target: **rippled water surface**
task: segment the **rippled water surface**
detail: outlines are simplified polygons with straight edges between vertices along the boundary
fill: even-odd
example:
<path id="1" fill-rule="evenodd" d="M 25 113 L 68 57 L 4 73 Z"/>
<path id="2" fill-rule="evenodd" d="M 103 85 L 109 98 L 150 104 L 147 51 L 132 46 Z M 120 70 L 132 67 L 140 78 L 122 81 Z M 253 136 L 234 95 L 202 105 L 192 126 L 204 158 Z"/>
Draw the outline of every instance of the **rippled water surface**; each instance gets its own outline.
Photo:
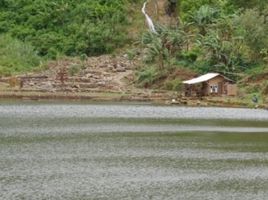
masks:
<path id="1" fill-rule="evenodd" d="M 201 199 L 222 199 L 261 200 L 268 199 L 268 110 L 260 110 L 215 108 L 194 108 L 141 105 L 114 104 L 112 105 L 98 104 L 30 103 L 26 104 L 8 103 L 0 103 L 0 199 L 68 199 L 72 200 L 103 199 L 110 199 L 114 200 L 123 199 Z"/>

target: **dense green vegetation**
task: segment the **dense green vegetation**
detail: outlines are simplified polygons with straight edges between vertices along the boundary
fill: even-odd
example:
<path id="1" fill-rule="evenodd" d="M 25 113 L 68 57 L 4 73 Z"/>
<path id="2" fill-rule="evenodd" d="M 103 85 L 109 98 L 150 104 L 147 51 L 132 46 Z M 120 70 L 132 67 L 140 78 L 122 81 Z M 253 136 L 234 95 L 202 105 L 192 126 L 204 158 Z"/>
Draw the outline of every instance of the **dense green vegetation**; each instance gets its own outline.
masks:
<path id="1" fill-rule="evenodd" d="M 21 41 L 20 46 L 32 46 L 38 55 L 46 59 L 54 59 L 60 55 L 73 56 L 81 56 L 85 55 L 89 56 L 110 53 L 115 49 L 124 46 L 129 39 L 126 28 L 129 24 L 127 16 L 129 8 L 139 1 L 121 0 L 106 1 L 104 0 L 63 0 L 59 1 L 43 0 L 0 0 L 0 34 L 5 35 L 1 37 L 8 37 L 10 43 L 18 43 L 18 40 Z M 33 63 L 38 64 L 32 60 L 32 56 L 28 57 L 30 64 L 23 62 L 19 62 L 20 58 L 15 58 L 16 61 L 9 62 L 15 57 L 4 53 L 9 56 L 4 60 L 4 55 L 0 55 L 3 60 L 1 74 L 6 74 L 14 72 L 19 72 L 26 68 L 31 69 Z M 5 51 L 5 45 L 1 45 L 1 52 Z M 19 65 L 15 67 L 15 63 Z M 11 41 L 13 37 L 14 41 Z"/>
<path id="2" fill-rule="evenodd" d="M 111 1 L 101 0 L 63 0 L 59 1 L 43 0 L 1 0 L 0 7 L 0 75 L 5 75 L 28 71 L 39 64 L 43 60 L 54 59 L 61 55 L 85 57 L 110 53 L 129 44 L 133 43 L 133 34 L 127 34 L 133 24 L 137 33 L 141 33 L 140 43 L 134 51 L 128 49 L 128 53 L 133 58 L 136 52 L 144 52 L 144 63 L 137 75 L 137 79 L 140 85 L 149 87 L 158 83 L 155 87 L 160 87 L 167 89 L 178 90 L 181 86 L 181 82 L 174 79 L 181 69 L 199 73 L 203 73 L 211 71 L 223 73 L 241 82 L 246 76 L 263 77 L 258 75 L 268 71 L 268 0 L 251 0 L 247 1 L 239 0 L 234 1 L 228 0 L 165 0 L 166 14 L 177 18 L 177 23 L 169 26 L 157 25 L 158 34 L 153 34 L 149 32 L 144 32 L 144 20 L 140 20 L 142 16 L 140 9 L 144 0 L 115 0 Z"/>
<path id="3" fill-rule="evenodd" d="M 42 59 L 41 57 L 37 55 L 37 53 L 31 45 L 27 43 L 15 39 L 8 35 L 0 35 L 0 74 L 4 75 L 8 75 L 19 72 L 26 72 L 39 65 Z"/>
<path id="4" fill-rule="evenodd" d="M 115 48 L 122 46 L 127 40 L 124 27 L 127 23 L 126 13 L 129 3 L 125 0 L 115 0 L 111 1 L 97 0 L 63 0 L 59 1 L 43 0 L 18 0 L 14 1 L 6 0 L 2 0 L 0 7 L 0 33 L 9 33 L 14 37 L 32 44 L 37 50 L 39 55 L 53 58 L 59 53 L 70 56 L 83 54 L 92 55 L 96 55 L 110 52 Z"/>
<path id="5" fill-rule="evenodd" d="M 173 81 L 169 79 L 171 74 L 179 69 L 189 69 L 198 73 L 215 72 L 219 72 L 239 81 L 243 80 L 246 76 L 250 76 L 254 73 L 260 74 L 268 71 L 268 4 L 267 0 L 236 1 L 214 0 L 182 0 L 178 2 L 178 24 L 168 27 L 158 26 L 157 30 L 159 34 L 153 34 L 149 32 L 143 34 L 141 42 L 145 50 L 146 54 L 144 61 L 147 67 L 143 67 L 138 75 L 138 81 L 143 85 L 158 85 L 160 81 L 163 88 L 167 88 L 176 89 L 176 84 L 168 87 L 164 86 Z"/>

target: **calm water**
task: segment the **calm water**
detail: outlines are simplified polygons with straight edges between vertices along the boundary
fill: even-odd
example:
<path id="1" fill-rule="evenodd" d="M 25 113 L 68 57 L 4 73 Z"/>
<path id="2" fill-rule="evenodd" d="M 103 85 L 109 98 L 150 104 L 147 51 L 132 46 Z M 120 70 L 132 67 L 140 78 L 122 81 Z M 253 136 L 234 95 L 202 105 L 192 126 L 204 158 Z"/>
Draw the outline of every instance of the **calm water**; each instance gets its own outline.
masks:
<path id="1" fill-rule="evenodd" d="M 65 104 L 31 103 L 26 104 L 6 103 L 0 103 L 0 199 L 54 199 L 81 200 L 94 199 L 109 199 L 113 200 L 126 199 L 191 199 L 195 200 L 220 199 L 263 200 L 268 199 L 268 111 L 264 110 L 233 109 L 219 108 L 200 108 L 168 107 L 144 105 Z"/>

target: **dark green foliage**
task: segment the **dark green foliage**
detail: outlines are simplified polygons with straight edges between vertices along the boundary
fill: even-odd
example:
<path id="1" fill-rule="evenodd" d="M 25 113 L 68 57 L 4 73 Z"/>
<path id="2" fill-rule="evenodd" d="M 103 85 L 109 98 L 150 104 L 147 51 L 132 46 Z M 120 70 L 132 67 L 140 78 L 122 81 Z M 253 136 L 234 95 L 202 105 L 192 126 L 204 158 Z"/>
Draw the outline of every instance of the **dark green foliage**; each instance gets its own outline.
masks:
<path id="1" fill-rule="evenodd" d="M 268 95 L 268 82 L 267 80 L 264 84 L 263 91 L 262 90 L 263 95 Z"/>
<path id="2" fill-rule="evenodd" d="M 243 0 L 228 0 L 228 4 L 233 6 L 234 7 L 239 9 L 240 8 L 257 8 L 261 10 L 267 6 L 268 2 L 268 0 L 245 0 L 247 1 Z"/>
<path id="3" fill-rule="evenodd" d="M 37 54 L 37 53 L 31 45 L 27 43 L 19 41 L 20 40 L 15 39 L 8 35 L 0 35 L 0 76 L 5 75 L 9 75 L 16 74 L 16 73 L 29 71 L 35 67 L 39 66 L 41 59 Z"/>
<path id="4" fill-rule="evenodd" d="M 179 54 L 178 57 L 179 60 L 183 60 L 188 62 L 189 63 L 193 63 L 197 60 L 199 53 L 197 51 L 193 50 L 187 50 L 189 51 L 184 51 Z"/>
<path id="5" fill-rule="evenodd" d="M 159 27 L 161 26 L 157 27 L 158 34 L 153 34 L 148 32 L 143 35 L 142 40 L 142 44 L 145 46 L 146 50 L 146 54 L 145 61 L 150 63 L 151 62 L 157 61 L 157 63 L 160 69 L 164 69 L 166 62 L 169 66 L 170 64 L 171 58 L 177 53 L 181 51 L 183 47 L 187 40 L 186 39 L 187 37 L 182 29 L 176 28 L 178 29 L 169 29 L 166 27 Z"/>
<path id="6" fill-rule="evenodd" d="M 78 74 L 80 71 L 81 70 L 85 67 L 81 64 L 74 64 L 71 66 L 70 67 L 68 70 L 69 75 L 73 76 Z"/>
<path id="7" fill-rule="evenodd" d="M 251 0 L 247 1 L 239 0 L 165 0 L 171 14 L 180 17 L 178 26 L 170 28 L 161 26 L 157 27 L 158 34 L 144 33 L 142 40 L 142 44 L 145 49 L 145 61 L 156 68 L 150 67 L 139 73 L 139 81 L 145 84 L 151 84 L 160 77 L 164 70 L 168 71 L 176 65 L 193 69 L 201 73 L 214 71 L 234 75 L 242 73 L 251 68 L 258 65 L 268 65 L 268 0 Z M 83 60 L 89 56 L 110 53 L 117 48 L 123 47 L 129 40 L 127 31 L 129 11 L 133 8 L 133 4 L 138 3 L 141 7 L 144 0 L 60 0 L 56 1 L 46 0 L 0 0 L 0 36 L 0 64 L 0 70 L 2 74 L 10 74 L 17 72 L 26 71 L 39 64 L 40 56 L 50 59 L 56 59 L 59 55 L 78 56 Z M 138 53 L 129 51 L 128 56 L 132 60 Z M 79 70 L 74 66 L 69 73 L 74 74 Z M 130 16 L 132 22 L 136 20 Z M 139 10 L 134 12 L 141 14 Z"/>
<path id="8" fill-rule="evenodd" d="M 160 66 L 166 69 L 175 65 L 192 69 L 200 73 L 213 72 L 219 72 L 228 75 L 229 78 L 237 79 L 250 68 L 254 69 L 256 65 L 265 66 L 268 61 L 268 8 L 259 9 L 259 5 L 248 2 L 243 6 L 239 6 L 238 2 L 234 2 L 214 0 L 199 0 L 195 1 L 187 0 L 180 1 L 181 8 L 180 12 L 182 17 L 179 27 L 175 28 L 167 27 L 158 28 L 158 34 L 152 34 L 146 33 L 143 37 L 143 45 L 145 45 L 147 62 L 155 63 L 155 66 Z M 166 85 L 166 89 L 172 89 L 172 79 Z"/>
<path id="9" fill-rule="evenodd" d="M 265 52 L 268 48 L 268 25 L 265 20 L 265 16 L 260 12 L 255 9 L 249 9 L 251 10 L 247 10 L 239 16 L 235 18 L 236 31 L 236 35 L 243 37 L 244 41 L 251 51 L 250 50 L 251 56 L 249 57 L 253 60 L 257 60 L 261 58 L 259 57 L 262 57 L 262 52 Z"/>
<path id="10" fill-rule="evenodd" d="M 156 79 L 157 75 L 157 70 L 152 66 L 148 66 L 150 67 L 147 67 L 138 72 L 137 77 L 137 81 L 140 85 L 144 87 L 148 87 L 153 84 Z"/>
<path id="11" fill-rule="evenodd" d="M 216 6 L 220 6 L 221 2 L 218 0 L 181 0 L 181 15 L 184 20 L 189 20 L 196 11 L 200 9 L 201 6 L 205 6 L 208 5 L 216 7 Z"/>
<path id="12" fill-rule="evenodd" d="M 218 10 L 213 7 L 206 5 L 202 6 L 193 14 L 193 15 L 191 20 L 195 26 L 199 29 L 199 33 L 204 36 L 207 32 L 207 30 L 208 26 L 214 23 L 219 17 L 219 10 Z"/>
<path id="13" fill-rule="evenodd" d="M 170 90 L 177 91 L 181 91 L 183 87 L 183 84 L 181 80 L 179 79 L 173 79 L 175 80 L 170 80 L 166 82 L 165 83 L 165 89 Z"/>
<path id="14" fill-rule="evenodd" d="M 89 55 L 96 55 L 110 52 L 116 48 L 122 46 L 127 40 L 125 26 L 127 23 L 127 8 L 131 1 L 123 0 L 103 1 L 105 0 L 63 0 L 59 1 L 43 0 L 1 0 L 0 5 L 0 33 L 9 33 L 14 37 L 30 43 L 38 50 L 38 54 L 42 56 L 46 56 L 50 58 L 55 58 L 58 53 L 65 54 L 71 56 L 84 54 Z"/>

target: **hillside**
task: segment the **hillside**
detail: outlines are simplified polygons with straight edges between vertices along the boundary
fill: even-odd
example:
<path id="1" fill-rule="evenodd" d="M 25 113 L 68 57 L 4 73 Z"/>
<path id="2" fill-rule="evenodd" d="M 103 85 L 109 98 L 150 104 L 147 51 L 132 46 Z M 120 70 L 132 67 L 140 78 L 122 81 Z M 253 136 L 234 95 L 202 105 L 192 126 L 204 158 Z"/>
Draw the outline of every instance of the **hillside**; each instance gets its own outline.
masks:
<path id="1" fill-rule="evenodd" d="M 268 68 L 268 27 L 267 23 L 268 9 L 268 1 L 250 1 L 246 3 L 226 1 L 163 1 L 150 1 L 150 6 L 148 11 L 155 22 L 157 29 L 157 34 L 153 34 L 149 32 L 143 34 L 141 43 L 144 49 L 144 64 L 139 73 L 138 79 L 141 84 L 148 87 L 179 90 L 181 87 L 179 80 L 185 80 L 185 77 L 179 75 L 178 71 L 190 70 L 199 74 L 203 74 L 209 72 L 218 72 L 237 81 L 241 90 L 239 94 L 242 98 L 249 98 L 254 94 L 263 97 L 263 101 L 267 101 L 267 79 L 263 78 Z M 247 82 L 247 79 L 255 80 L 250 83 Z"/>
<path id="2" fill-rule="evenodd" d="M 48 58 L 54 58 L 59 54 L 63 54 L 68 56 L 72 56 L 85 54 L 89 56 L 109 53 L 114 49 L 124 45 L 127 40 L 126 27 L 128 23 L 128 19 L 126 17 L 128 10 L 127 8 L 132 6 L 132 1 L 120 0 L 108 1 L 92 0 L 82 1 L 72 0 L 54 1 L 46 0 L 38 1 L 40 0 L 25 1 L 19 0 L 17 1 L 2 1 L 0 9 L 1 13 L 0 18 L 0 33 L 6 33 L 12 35 L 12 37 L 19 39 L 34 46 L 40 56 L 44 56 Z"/>
<path id="3" fill-rule="evenodd" d="M 24 73 L 36 76 L 47 74 L 55 83 L 57 71 L 64 69 L 70 80 L 76 80 L 79 73 L 84 80 L 85 71 L 95 70 L 97 74 L 102 71 L 111 79 L 118 81 L 110 83 L 116 87 L 117 83 L 122 87 L 116 92 L 133 90 L 141 93 L 147 89 L 180 92 L 182 85 L 181 81 L 207 72 L 218 72 L 238 81 L 240 89 L 239 98 L 248 100 L 254 93 L 263 98 L 263 102 L 267 101 L 267 78 L 266 74 L 268 70 L 268 4 L 267 0 L 251 0 L 246 2 L 226 0 L 149 0 L 145 10 L 152 19 L 156 28 L 157 34 L 150 33 L 141 10 L 144 1 L 117 0 L 113 1 L 92 0 L 82 1 L 65 0 L 57 2 L 36 0 L 28 1 L 9 1 L 5 0 L 0 2 L 0 76 L 29 76 Z M 129 63 L 127 75 L 130 79 L 122 77 L 124 73 L 108 68 L 108 72 L 103 67 L 103 60 L 107 61 L 106 66 L 112 66 L 116 63 Z M 75 92 L 83 89 L 73 82 L 68 90 Z M 96 86 L 95 90 L 104 90 L 112 87 L 108 84 L 104 87 Z M 28 89 L 38 91 L 38 84 L 32 86 Z M 7 81 L 2 88 L 10 87 Z M 102 75 L 98 77 L 97 82 L 101 82 Z"/>

